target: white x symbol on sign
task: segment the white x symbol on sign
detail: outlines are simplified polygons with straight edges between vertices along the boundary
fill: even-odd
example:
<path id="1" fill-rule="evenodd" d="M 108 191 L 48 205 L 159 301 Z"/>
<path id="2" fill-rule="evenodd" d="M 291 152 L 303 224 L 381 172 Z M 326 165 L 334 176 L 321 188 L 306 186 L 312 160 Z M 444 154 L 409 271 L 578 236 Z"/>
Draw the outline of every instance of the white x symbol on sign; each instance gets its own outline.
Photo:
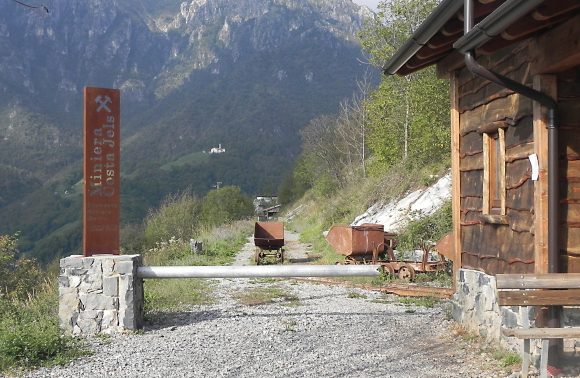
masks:
<path id="1" fill-rule="evenodd" d="M 99 105 L 96 111 L 99 112 L 103 109 L 110 113 L 111 113 L 111 109 L 108 106 L 108 104 L 113 102 L 109 96 L 100 96 L 100 95 L 95 98 L 95 102 Z"/>

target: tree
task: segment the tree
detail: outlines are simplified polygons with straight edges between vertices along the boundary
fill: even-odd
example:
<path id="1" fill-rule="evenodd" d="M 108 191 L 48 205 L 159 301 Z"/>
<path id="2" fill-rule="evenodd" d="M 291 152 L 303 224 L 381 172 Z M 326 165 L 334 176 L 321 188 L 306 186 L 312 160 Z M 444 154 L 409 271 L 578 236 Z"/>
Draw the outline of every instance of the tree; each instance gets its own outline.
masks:
<path id="1" fill-rule="evenodd" d="M 330 189 L 334 186 L 341 185 L 354 177 L 366 176 L 366 166 L 367 154 L 366 139 L 368 124 L 367 112 L 365 108 L 365 102 L 370 91 L 370 82 L 367 76 L 358 82 L 358 91 L 354 93 L 352 97 L 341 102 L 338 114 L 320 116 L 312 120 L 301 132 L 303 150 L 301 155 L 303 162 L 307 162 L 314 179 L 312 186 L 320 184 Z"/>
<path id="2" fill-rule="evenodd" d="M 204 226 L 212 227 L 251 216 L 254 212 L 253 203 L 251 199 L 242 193 L 239 187 L 233 186 L 227 186 L 208 192 L 202 201 L 201 210 L 201 221 Z"/>
<path id="3" fill-rule="evenodd" d="M 448 128 L 448 83 L 435 77 L 433 69 L 427 69 L 403 77 L 395 76 L 384 76 L 378 89 L 371 93 L 366 104 L 369 134 L 366 141 L 374 156 L 375 170 L 382 170 L 402 160 L 413 165 L 422 165 L 448 158 L 449 133 Z M 370 56 L 370 63 L 381 66 L 402 46 L 436 5 L 438 1 L 402 0 L 380 3 L 378 15 L 360 32 L 361 43 Z"/>
<path id="4" fill-rule="evenodd" d="M 17 245 L 18 235 L 0 235 L 0 297 L 5 296 L 12 299 L 24 299 L 31 295 L 40 284 L 42 280 L 42 273 L 36 261 L 32 259 L 24 258 L 17 258 L 18 252 Z"/>

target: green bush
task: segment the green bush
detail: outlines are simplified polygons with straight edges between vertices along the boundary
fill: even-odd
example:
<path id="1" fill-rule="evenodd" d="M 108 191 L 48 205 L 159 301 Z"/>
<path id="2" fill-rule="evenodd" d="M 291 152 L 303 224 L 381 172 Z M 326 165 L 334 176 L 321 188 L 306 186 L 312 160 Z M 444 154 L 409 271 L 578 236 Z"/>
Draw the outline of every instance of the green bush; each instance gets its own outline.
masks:
<path id="1" fill-rule="evenodd" d="M 452 230 L 452 221 L 451 202 L 449 201 L 442 206 L 442 207 L 432 214 L 416 220 L 409 223 L 402 233 L 399 234 L 398 239 L 398 248 L 402 250 L 411 250 L 417 248 L 421 242 L 432 241 L 437 241 L 446 234 Z"/>
<path id="2" fill-rule="evenodd" d="M 232 221 L 239 220 L 252 216 L 254 212 L 253 203 L 251 199 L 242 193 L 239 187 L 227 186 L 222 188 L 208 192 L 203 199 L 201 207 L 201 220 L 204 226 L 211 227 L 232 222 Z"/>
<path id="3" fill-rule="evenodd" d="M 145 221 L 145 240 L 148 246 L 151 247 L 160 242 L 165 242 L 172 238 L 185 240 L 189 240 L 196 230 L 199 222 L 200 201 L 192 195 L 187 193 L 183 193 L 179 195 L 170 195 L 164 200 L 159 208 L 150 212 Z"/>

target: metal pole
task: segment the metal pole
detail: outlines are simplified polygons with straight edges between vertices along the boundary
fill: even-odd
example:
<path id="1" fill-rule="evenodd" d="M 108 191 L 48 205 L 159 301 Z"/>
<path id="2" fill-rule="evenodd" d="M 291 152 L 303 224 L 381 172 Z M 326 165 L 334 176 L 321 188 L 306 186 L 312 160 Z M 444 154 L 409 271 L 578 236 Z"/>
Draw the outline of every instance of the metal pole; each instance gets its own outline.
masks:
<path id="1" fill-rule="evenodd" d="M 334 277 L 357 276 L 378 276 L 382 273 L 382 269 L 380 265 L 269 265 L 265 266 L 147 266 L 139 267 L 137 271 L 137 276 L 141 278 L 245 278 L 268 277 Z"/>

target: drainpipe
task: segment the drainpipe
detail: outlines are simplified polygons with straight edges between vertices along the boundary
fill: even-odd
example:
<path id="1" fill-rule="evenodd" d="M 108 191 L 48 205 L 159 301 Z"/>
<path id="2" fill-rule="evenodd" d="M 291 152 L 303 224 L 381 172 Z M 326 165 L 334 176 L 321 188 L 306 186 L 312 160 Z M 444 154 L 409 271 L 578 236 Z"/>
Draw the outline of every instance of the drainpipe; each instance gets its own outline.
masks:
<path id="1" fill-rule="evenodd" d="M 548 226 L 548 273 L 559 273 L 559 198 L 558 129 L 557 102 L 549 96 L 481 66 L 475 59 L 473 55 L 473 50 L 464 51 L 466 66 L 472 73 L 538 102 L 548 109 Z M 473 0 L 464 0 L 464 32 L 466 36 L 473 28 Z M 518 14 L 518 5 L 526 3 L 519 0 L 509 0 L 502 6 L 511 7 L 517 11 L 510 14 L 510 19 L 504 21 L 510 23 L 528 12 L 527 8 L 520 7 Z M 495 16 L 500 20 L 502 11 L 498 10 L 487 17 Z M 486 35 L 486 29 L 479 29 L 477 35 Z M 479 25 L 483 24 L 487 20 L 483 20 Z"/>

